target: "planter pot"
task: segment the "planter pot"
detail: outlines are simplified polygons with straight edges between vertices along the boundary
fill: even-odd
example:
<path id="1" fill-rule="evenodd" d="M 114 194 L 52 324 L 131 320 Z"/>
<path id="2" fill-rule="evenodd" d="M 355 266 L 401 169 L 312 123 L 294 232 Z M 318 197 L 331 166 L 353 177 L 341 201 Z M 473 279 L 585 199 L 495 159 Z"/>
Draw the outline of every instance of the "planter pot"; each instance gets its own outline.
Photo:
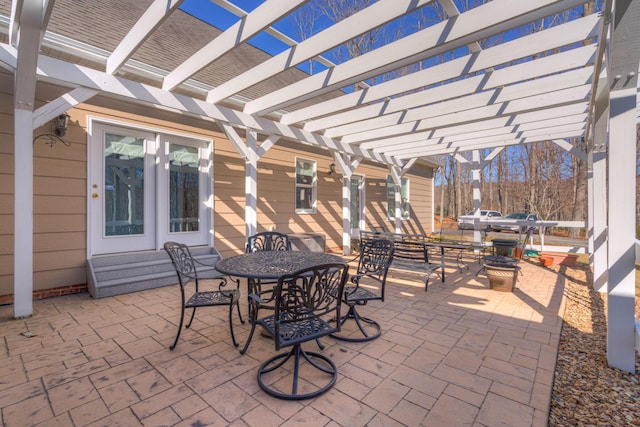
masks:
<path id="1" fill-rule="evenodd" d="M 545 266 L 549 266 L 553 264 L 553 258 L 548 256 L 540 256 L 539 259 L 540 265 Z"/>
<path id="2" fill-rule="evenodd" d="M 550 252 L 545 251 L 540 253 L 541 257 L 543 256 L 548 257 L 552 259 L 552 264 L 564 265 L 565 266 L 574 266 L 576 262 L 578 255 L 572 253 Z"/>
<path id="3" fill-rule="evenodd" d="M 517 281 L 517 277 L 521 269 L 522 268 L 514 264 L 493 263 L 495 264 L 485 264 L 484 266 L 491 289 L 502 292 L 512 292 Z"/>

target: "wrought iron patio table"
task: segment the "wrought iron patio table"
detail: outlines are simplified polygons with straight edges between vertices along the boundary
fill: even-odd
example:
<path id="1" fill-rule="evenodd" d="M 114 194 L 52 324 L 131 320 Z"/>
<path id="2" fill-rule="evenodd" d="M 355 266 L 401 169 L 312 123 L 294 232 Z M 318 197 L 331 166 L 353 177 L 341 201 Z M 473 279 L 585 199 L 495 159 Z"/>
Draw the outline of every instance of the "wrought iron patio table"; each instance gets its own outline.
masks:
<path id="1" fill-rule="evenodd" d="M 425 245 L 431 247 L 440 248 L 442 265 L 444 266 L 445 260 L 445 254 L 447 250 L 453 251 L 457 251 L 456 257 L 457 267 L 461 273 L 464 267 L 468 267 L 463 260 L 463 254 L 467 251 L 482 251 L 483 246 L 477 244 L 471 243 L 445 242 L 431 242 L 426 242 Z M 444 280 L 444 270 L 443 272 L 443 282 Z"/>
<path id="2" fill-rule="evenodd" d="M 333 263 L 347 263 L 343 258 L 337 255 L 320 252 L 296 251 L 260 251 L 258 252 L 246 253 L 222 259 L 216 263 L 216 270 L 227 275 L 247 279 L 248 295 L 260 293 L 260 281 L 277 280 L 281 275 L 293 273 L 317 265 Z M 252 325 L 252 330 L 241 352 L 245 353 L 252 338 L 254 325 Z M 255 319 L 254 313 L 251 312 L 253 305 L 249 301 L 249 319 Z"/>

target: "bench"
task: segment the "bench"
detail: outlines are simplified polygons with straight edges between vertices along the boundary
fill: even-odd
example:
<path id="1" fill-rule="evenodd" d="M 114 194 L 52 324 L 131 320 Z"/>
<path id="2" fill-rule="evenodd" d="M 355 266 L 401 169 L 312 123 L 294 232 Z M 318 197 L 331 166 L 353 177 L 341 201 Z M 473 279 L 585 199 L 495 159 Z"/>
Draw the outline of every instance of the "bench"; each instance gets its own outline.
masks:
<path id="1" fill-rule="evenodd" d="M 426 273 L 425 286 L 425 291 L 427 291 L 430 277 L 433 272 L 439 274 L 443 283 L 444 281 L 444 265 L 440 257 L 431 256 L 429 247 L 426 243 L 426 239 L 424 235 L 420 234 L 413 234 L 382 232 L 377 232 L 361 231 L 360 236 L 361 242 L 373 239 L 384 239 L 391 240 L 394 244 L 395 248 L 394 257 L 390 268 L 400 270 L 423 273 Z M 440 272 L 436 271 L 440 268 Z M 433 260 L 438 259 L 438 261 Z"/>

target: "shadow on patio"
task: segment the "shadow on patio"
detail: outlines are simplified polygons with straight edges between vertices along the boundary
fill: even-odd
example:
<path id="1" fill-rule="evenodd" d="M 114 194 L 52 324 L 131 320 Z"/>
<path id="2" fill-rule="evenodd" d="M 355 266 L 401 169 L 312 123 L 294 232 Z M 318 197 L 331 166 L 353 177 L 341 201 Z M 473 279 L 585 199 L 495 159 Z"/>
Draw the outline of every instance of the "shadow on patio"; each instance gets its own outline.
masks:
<path id="1" fill-rule="evenodd" d="M 462 274 L 448 267 L 446 284 L 433 277 L 425 294 L 423 277 L 390 270 L 385 303 L 372 302 L 361 311 L 379 320 L 384 329 L 381 338 L 368 343 L 348 343 L 325 338 L 325 351 L 338 366 L 339 378 L 333 390 L 312 400 L 296 402 L 276 400 L 260 390 L 255 377 L 259 364 L 275 352 L 272 342 L 258 334 L 244 357 L 231 344 L 225 310 L 201 308 L 191 328 L 184 331 L 174 352 L 168 349 L 175 335 L 179 314 L 179 289 L 174 286 L 96 300 L 86 293 L 35 301 L 33 318 L 12 321 L 13 306 L 0 306 L 0 318 L 4 349 L 0 358 L 0 407 L 6 427 L 30 425 L 207 425 L 266 426 L 289 425 L 322 426 L 407 425 L 546 426 L 562 320 L 564 279 L 551 270 L 524 261 L 517 288 L 513 293 L 490 291 L 486 277 L 474 275 L 481 266 L 472 263 Z M 240 342 L 247 336 L 249 325 L 241 325 L 235 318 Z M 28 331 L 36 335 L 30 338 L 21 334 Z"/>

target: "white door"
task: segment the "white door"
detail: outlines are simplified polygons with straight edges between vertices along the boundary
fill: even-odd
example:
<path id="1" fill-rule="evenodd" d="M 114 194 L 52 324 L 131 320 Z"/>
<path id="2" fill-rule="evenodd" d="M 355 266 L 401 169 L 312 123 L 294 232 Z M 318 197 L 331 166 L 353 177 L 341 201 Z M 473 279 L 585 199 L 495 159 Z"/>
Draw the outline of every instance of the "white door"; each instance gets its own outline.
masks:
<path id="1" fill-rule="evenodd" d="M 159 246 L 169 240 L 180 242 L 191 246 L 206 245 L 210 242 L 209 232 L 211 228 L 213 198 L 212 193 L 212 163 L 210 145 L 207 141 L 202 141 L 170 135 L 160 134 L 159 138 L 158 163 L 160 167 L 158 172 L 157 217 Z"/>
<path id="2" fill-rule="evenodd" d="M 351 216 L 351 238 L 359 238 L 360 230 L 365 230 L 366 228 L 364 223 L 365 215 L 364 207 L 365 205 L 364 201 L 365 197 L 364 190 L 364 177 L 360 176 L 352 175 L 350 184 L 351 192 L 351 204 L 350 208 Z"/>
<path id="3" fill-rule="evenodd" d="M 211 222 L 211 156 L 208 142 L 176 137 L 107 124 L 93 123 L 91 133 L 90 150 L 89 249 L 90 255 L 160 249 L 165 240 L 174 240 L 191 245 L 206 245 Z"/>

